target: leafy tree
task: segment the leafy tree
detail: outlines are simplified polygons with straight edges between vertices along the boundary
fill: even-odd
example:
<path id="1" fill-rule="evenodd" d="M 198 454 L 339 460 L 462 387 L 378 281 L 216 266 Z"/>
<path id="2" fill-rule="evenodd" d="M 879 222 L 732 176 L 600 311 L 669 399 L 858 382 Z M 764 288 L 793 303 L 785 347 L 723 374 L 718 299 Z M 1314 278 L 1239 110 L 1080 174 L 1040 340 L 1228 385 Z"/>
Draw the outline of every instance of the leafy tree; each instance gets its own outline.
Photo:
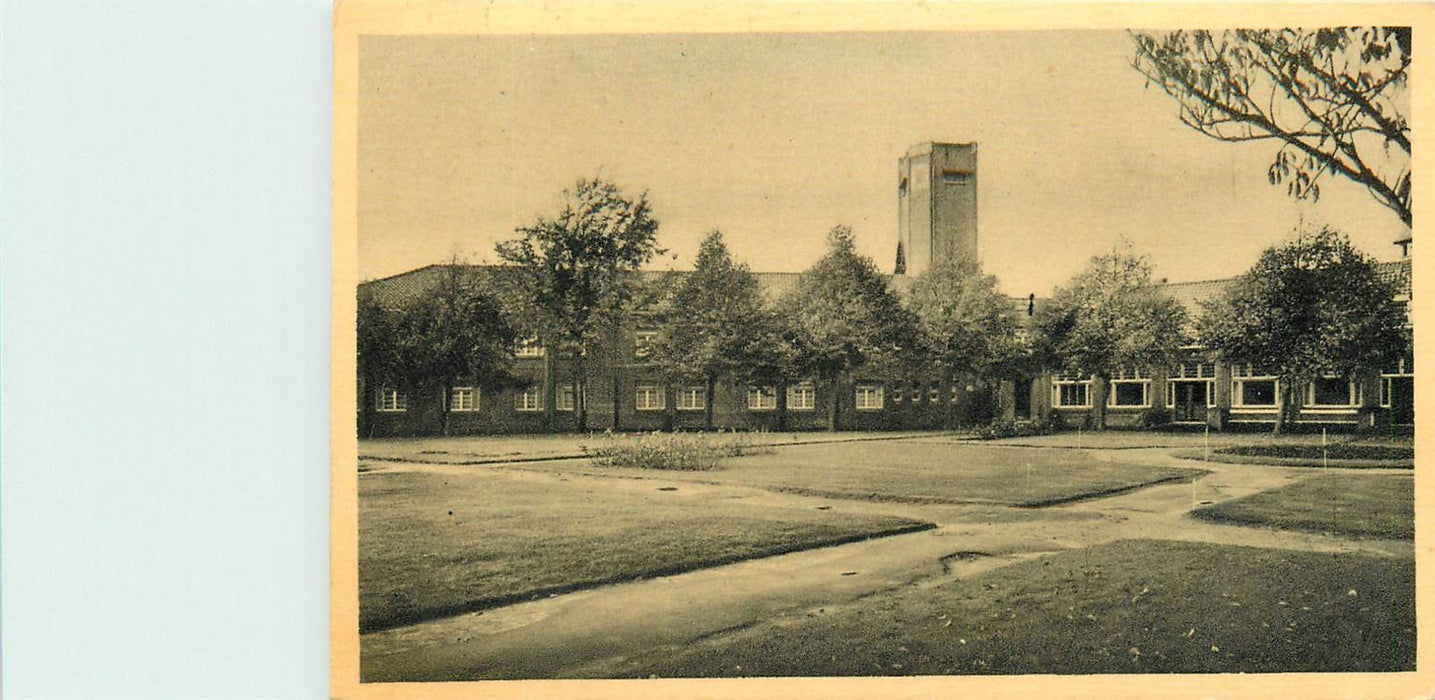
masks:
<path id="1" fill-rule="evenodd" d="M 446 267 L 436 286 L 405 308 L 400 318 L 398 352 L 400 378 L 413 387 L 439 390 L 442 394 L 442 433 L 448 435 L 451 403 L 447 393 L 461 379 L 487 392 L 497 392 L 517 385 L 520 381 L 513 373 L 513 349 L 516 333 L 505 317 L 500 303 L 489 292 L 475 269 L 455 264 Z"/>
<path id="2" fill-rule="evenodd" d="M 1092 257 L 1086 269 L 1056 291 L 1048 304 L 1036 316 L 1039 354 L 1046 366 L 1094 377 L 1091 399 L 1095 415 L 1094 428 L 1105 429 L 1106 387 L 1115 372 L 1123 368 L 1139 369 L 1162 368 L 1172 365 L 1184 340 L 1187 315 L 1180 303 L 1160 293 L 1151 281 L 1152 267 L 1145 257 L 1122 251 Z"/>
<path id="3" fill-rule="evenodd" d="M 1207 302 L 1197 325 L 1202 343 L 1219 352 L 1225 361 L 1269 367 L 1282 388 L 1274 432 L 1279 433 L 1288 422 L 1299 391 L 1294 390 L 1327 373 L 1353 380 L 1394 362 L 1408 344 L 1405 309 L 1394 298 L 1394 290 L 1377 275 L 1374 261 L 1353 247 L 1345 236 L 1327 228 L 1299 233 L 1291 242 L 1267 249 L 1249 271 L 1221 295 Z"/>
<path id="4" fill-rule="evenodd" d="M 856 252 L 852 232 L 847 226 L 837 226 L 829 233 L 827 254 L 804 273 L 797 288 L 782 300 L 780 311 L 787 337 L 791 343 L 791 364 L 798 374 L 812 374 L 830 387 L 829 429 L 835 430 L 839 424 L 840 400 L 838 389 L 846 384 L 858 370 L 890 373 L 911 365 L 920 351 L 915 320 L 891 290 L 871 259 Z"/>
<path id="5" fill-rule="evenodd" d="M 673 377 L 703 380 L 706 387 L 706 427 L 713 428 L 715 387 L 720 378 L 735 376 L 746 377 L 763 371 L 770 361 L 767 357 L 771 352 L 764 340 L 768 314 L 758 283 L 746 265 L 734 263 L 719 231 L 713 230 L 701 243 L 693 273 L 684 276 L 660 313 L 660 333 L 652 349 L 654 360 Z"/>
<path id="6" fill-rule="evenodd" d="M 998 292 L 996 277 L 982 272 L 976 259 L 954 253 L 937 258 L 934 264 L 916 278 L 908 295 L 908 304 L 916 317 L 920 336 L 929 357 L 948 382 L 956 383 L 960 375 L 971 374 L 981 377 L 995 376 L 1011 369 L 1020 352 L 1017 331 L 1018 327 L 1011 301 Z"/>
<path id="7" fill-rule="evenodd" d="M 359 399 L 360 436 L 371 437 L 372 415 L 375 408 L 373 392 L 382 387 L 399 383 L 402 370 L 399 358 L 398 346 L 400 335 L 398 328 L 401 324 L 400 313 L 377 302 L 369 295 L 361 294 L 358 299 L 356 336 L 357 369 L 362 389 Z"/>
<path id="8" fill-rule="evenodd" d="M 1286 183 L 1290 196 L 1318 199 L 1320 177 L 1328 172 L 1364 185 L 1379 202 L 1393 211 L 1408 228 L 1411 223 L 1410 127 L 1405 114 L 1409 110 L 1408 77 L 1411 55 L 1410 27 L 1349 28 L 1194 31 L 1131 34 L 1135 45 L 1134 67 L 1178 102 L 1181 122 L 1201 133 L 1227 143 L 1270 139 L 1281 143 L 1267 174 L 1272 184 Z"/>
<path id="9" fill-rule="evenodd" d="M 447 392 L 461 380 L 488 392 L 498 392 L 520 383 L 512 371 L 515 332 L 506 319 L 498 301 L 491 295 L 478 271 L 455 262 L 444 267 L 435 285 L 416 299 L 399 308 L 386 308 L 371 300 L 360 300 L 358 324 L 360 370 L 373 386 L 393 385 L 410 389 L 438 391 L 442 398 L 442 433 L 449 434 L 450 404 Z"/>
<path id="10" fill-rule="evenodd" d="M 549 369 L 560 353 L 572 354 L 576 370 L 573 388 L 578 430 L 587 429 L 586 389 L 590 349 L 597 348 L 620 320 L 637 287 L 637 270 L 660 251 L 655 240 L 659 223 L 654 219 L 645 193 L 634 199 L 625 196 L 614 183 L 598 179 L 582 180 L 564 194 L 564 202 L 554 218 L 539 217 L 533 225 L 517 229 L 517 237 L 496 245 L 498 257 L 510 265 L 506 286 L 517 294 L 512 298 L 523 318 L 531 319 L 548 348 Z M 552 430 L 556 394 L 550 380 L 545 399 L 545 411 Z"/>

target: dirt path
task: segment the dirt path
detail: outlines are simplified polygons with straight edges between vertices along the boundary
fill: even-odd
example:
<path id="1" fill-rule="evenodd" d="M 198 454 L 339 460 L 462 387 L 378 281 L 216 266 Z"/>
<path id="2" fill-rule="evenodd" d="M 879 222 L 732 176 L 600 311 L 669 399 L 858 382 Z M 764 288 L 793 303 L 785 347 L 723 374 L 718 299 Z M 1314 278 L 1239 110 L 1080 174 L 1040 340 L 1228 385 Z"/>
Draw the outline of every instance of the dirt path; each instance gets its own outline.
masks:
<path id="1" fill-rule="evenodd" d="M 922 581 L 969 576 L 1040 554 L 1138 537 L 1327 552 L 1346 552 L 1413 557 L 1412 541 L 1350 540 L 1324 535 L 1208 523 L 1186 516 L 1191 509 L 1273 488 L 1308 475 L 1310 470 L 1182 461 L 1163 448 L 1110 450 L 1092 455 L 1115 461 L 1200 467 L 1212 473 L 1194 482 L 1154 486 L 1109 497 L 1042 509 L 1022 509 L 993 506 L 935 506 L 817 498 L 752 489 L 680 483 L 686 492 L 783 504 L 901 515 L 937 522 L 935 530 L 765 558 L 650 580 L 635 581 L 362 636 L 362 674 L 364 681 L 603 677 L 622 671 L 630 657 L 794 615 Z"/>

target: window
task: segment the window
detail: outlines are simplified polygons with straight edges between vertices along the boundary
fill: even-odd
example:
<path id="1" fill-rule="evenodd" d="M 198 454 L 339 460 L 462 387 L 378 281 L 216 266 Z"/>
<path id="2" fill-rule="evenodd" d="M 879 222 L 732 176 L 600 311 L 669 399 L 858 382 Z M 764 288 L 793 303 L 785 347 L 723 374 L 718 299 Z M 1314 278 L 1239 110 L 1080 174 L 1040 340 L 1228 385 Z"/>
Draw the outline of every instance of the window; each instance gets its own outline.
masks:
<path id="1" fill-rule="evenodd" d="M 643 411 L 650 411 L 663 410 L 665 406 L 664 395 L 661 386 L 652 384 L 641 384 L 636 387 L 636 410 Z"/>
<path id="2" fill-rule="evenodd" d="M 390 388 L 384 388 L 378 391 L 376 405 L 377 411 L 384 412 L 403 412 L 407 410 L 408 404 L 408 397 L 406 393 Z"/>
<path id="3" fill-rule="evenodd" d="M 1185 362 L 1178 365 L 1172 369 L 1168 376 L 1169 378 L 1178 379 L 1206 379 L 1215 377 L 1215 364 L 1211 362 Z"/>
<path id="4" fill-rule="evenodd" d="M 555 409 L 558 411 L 566 411 L 570 412 L 575 410 L 575 394 L 572 385 L 562 385 L 557 388 Z"/>
<path id="5" fill-rule="evenodd" d="M 748 387 L 747 394 L 748 410 L 772 410 L 776 408 L 777 402 L 777 397 L 775 389 L 769 386 L 764 387 Z"/>
<path id="6" fill-rule="evenodd" d="M 515 407 L 517 411 L 532 412 L 542 410 L 542 401 L 540 395 L 540 390 L 537 386 L 520 392 L 515 395 Z"/>
<path id="7" fill-rule="evenodd" d="M 1279 394 L 1278 383 L 1268 369 L 1247 364 L 1232 365 L 1232 408 L 1273 408 L 1277 405 Z"/>
<path id="8" fill-rule="evenodd" d="M 677 402 L 676 409 L 683 411 L 689 411 L 704 410 L 706 407 L 706 388 L 701 386 L 685 386 L 679 388 L 677 392 Z"/>
<path id="9" fill-rule="evenodd" d="M 659 335 L 657 331 L 653 330 L 640 330 L 635 333 L 635 349 L 634 354 L 636 358 L 645 358 L 651 355 L 653 346 Z"/>
<path id="10" fill-rule="evenodd" d="M 942 170 L 942 180 L 946 183 L 951 184 L 964 185 L 969 183 L 972 179 L 973 173 L 967 171 L 953 170 Z"/>
<path id="11" fill-rule="evenodd" d="M 1338 377 L 1321 377 L 1311 382 L 1307 388 L 1305 406 L 1312 407 L 1349 407 L 1359 405 L 1361 397 L 1360 387 L 1357 383 Z"/>
<path id="12" fill-rule="evenodd" d="M 470 412 L 477 411 L 479 407 L 479 389 L 472 387 L 454 387 L 450 393 L 449 410 L 453 412 Z"/>
<path id="13" fill-rule="evenodd" d="M 802 383 L 787 387 L 787 410 L 813 410 L 815 406 L 815 390 L 813 384 L 809 383 Z"/>
<path id="14" fill-rule="evenodd" d="M 1413 364 L 1413 353 L 1409 350 L 1393 364 L 1381 372 L 1380 393 L 1380 407 L 1385 408 L 1391 408 L 1394 380 L 1398 378 L 1404 378 L 1413 377 L 1414 368 Z"/>
<path id="15" fill-rule="evenodd" d="M 1183 385 L 1200 384 L 1200 382 L 1194 382 L 1183 380 L 1168 380 L 1166 387 L 1166 407 L 1171 408 L 1175 407 L 1177 393 L 1179 384 Z M 1215 381 L 1211 380 L 1204 381 L 1205 387 L 1205 404 L 1207 408 L 1214 408 L 1216 405 L 1215 388 Z"/>
<path id="16" fill-rule="evenodd" d="M 1139 371 L 1132 371 L 1123 369 L 1113 374 L 1107 397 L 1107 406 L 1112 407 L 1150 407 L 1149 394 L 1150 381 L 1147 375 Z"/>
<path id="17" fill-rule="evenodd" d="M 938 386 L 934 384 L 929 387 L 928 394 L 928 398 L 929 402 L 934 404 L 939 402 L 940 399 Z"/>
<path id="18" fill-rule="evenodd" d="M 515 348 L 515 356 L 522 357 L 540 357 L 544 355 L 545 350 L 543 345 L 537 336 L 528 336 L 517 341 Z"/>
<path id="19" fill-rule="evenodd" d="M 876 410 L 880 410 L 884 407 L 883 402 L 883 388 L 879 385 L 868 384 L 855 386 L 855 406 L 856 410 L 864 410 L 869 411 Z"/>
<path id="20" fill-rule="evenodd" d="M 1052 396 L 1052 404 L 1057 407 L 1090 407 L 1090 378 L 1082 378 L 1074 374 L 1064 374 L 1053 377 Z"/>

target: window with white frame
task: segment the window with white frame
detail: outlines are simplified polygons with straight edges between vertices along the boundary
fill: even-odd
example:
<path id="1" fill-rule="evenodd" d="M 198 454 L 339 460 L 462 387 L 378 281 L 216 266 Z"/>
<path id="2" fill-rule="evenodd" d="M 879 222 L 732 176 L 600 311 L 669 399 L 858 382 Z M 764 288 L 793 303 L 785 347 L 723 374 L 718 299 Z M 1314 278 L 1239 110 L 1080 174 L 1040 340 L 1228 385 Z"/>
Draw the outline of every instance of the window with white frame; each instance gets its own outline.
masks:
<path id="1" fill-rule="evenodd" d="M 474 387 L 453 387 L 450 392 L 449 403 L 449 411 L 454 412 L 473 412 L 479 410 L 480 395 L 478 389 Z"/>
<path id="2" fill-rule="evenodd" d="M 770 386 L 756 387 L 758 386 L 749 386 L 747 390 L 747 404 L 749 410 L 774 410 L 777 406 L 777 396 L 775 388 Z"/>
<path id="3" fill-rule="evenodd" d="M 391 388 L 382 388 L 377 392 L 376 410 L 380 412 L 403 412 L 407 410 L 408 406 L 408 395 L 404 392 Z"/>
<path id="4" fill-rule="evenodd" d="M 570 412 L 575 410 L 575 393 L 571 384 L 565 384 L 557 387 L 555 399 L 555 409 L 558 411 L 565 411 Z"/>
<path id="5" fill-rule="evenodd" d="M 1144 408 L 1150 406 L 1150 376 L 1140 371 L 1132 371 L 1123 369 L 1113 374 L 1107 396 L 1107 405 L 1111 407 L 1132 408 Z"/>
<path id="6" fill-rule="evenodd" d="M 1413 353 L 1408 352 L 1398 358 L 1397 362 L 1388 367 L 1381 373 L 1380 392 L 1380 406 L 1387 409 L 1392 407 L 1393 384 L 1396 379 L 1413 377 Z"/>
<path id="7" fill-rule="evenodd" d="M 691 411 L 704 410 L 706 407 L 706 387 L 702 386 L 683 386 L 678 388 L 677 393 L 677 400 L 676 409 L 682 411 Z"/>
<path id="8" fill-rule="evenodd" d="M 1177 379 L 1210 379 L 1215 377 L 1215 362 L 1200 362 L 1192 361 L 1180 363 L 1171 369 L 1168 378 Z"/>
<path id="9" fill-rule="evenodd" d="M 939 403 L 940 397 L 940 388 L 935 384 L 929 385 L 928 394 L 928 401 L 933 404 Z"/>
<path id="10" fill-rule="evenodd" d="M 1304 407 L 1324 407 L 1347 408 L 1358 406 L 1362 401 L 1360 385 L 1356 382 L 1343 378 L 1331 376 L 1326 376 L 1315 379 L 1307 385 Z"/>
<path id="11" fill-rule="evenodd" d="M 1279 398 L 1279 385 L 1275 377 L 1266 369 L 1246 364 L 1232 365 L 1232 393 L 1231 400 L 1233 408 L 1276 408 Z"/>
<path id="12" fill-rule="evenodd" d="M 787 387 L 787 410 L 813 410 L 815 406 L 815 386 L 811 383 L 800 383 Z"/>
<path id="13" fill-rule="evenodd" d="M 1052 405 L 1056 407 L 1090 407 L 1090 378 L 1068 373 L 1054 376 L 1052 382 Z"/>
<path id="14" fill-rule="evenodd" d="M 638 330 L 635 334 L 635 349 L 634 354 L 636 358 L 646 358 L 650 356 L 652 352 L 653 346 L 657 341 L 659 333 L 655 330 Z"/>
<path id="15" fill-rule="evenodd" d="M 665 406 L 664 394 L 661 386 L 654 384 L 641 384 L 636 387 L 635 400 L 636 410 L 643 411 L 650 411 L 663 410 Z"/>
<path id="16" fill-rule="evenodd" d="M 539 387 L 531 387 L 515 394 L 515 406 L 516 410 L 526 412 L 542 411 L 542 400 Z"/>
<path id="17" fill-rule="evenodd" d="M 545 349 L 539 338 L 535 335 L 519 339 L 515 345 L 515 356 L 520 357 L 540 357 L 544 355 Z"/>
<path id="18" fill-rule="evenodd" d="M 855 387 L 855 409 L 861 411 L 872 411 L 884 409 L 883 386 L 875 384 L 860 384 Z"/>
<path id="19" fill-rule="evenodd" d="M 1168 379 L 1166 386 L 1166 399 L 1165 404 L 1167 408 L 1174 408 L 1176 402 L 1177 384 L 1190 384 L 1195 383 L 1190 380 L 1172 379 Z M 1208 380 L 1204 382 L 1205 386 L 1205 404 L 1207 408 L 1213 408 L 1216 406 L 1215 385 L 1215 380 Z"/>

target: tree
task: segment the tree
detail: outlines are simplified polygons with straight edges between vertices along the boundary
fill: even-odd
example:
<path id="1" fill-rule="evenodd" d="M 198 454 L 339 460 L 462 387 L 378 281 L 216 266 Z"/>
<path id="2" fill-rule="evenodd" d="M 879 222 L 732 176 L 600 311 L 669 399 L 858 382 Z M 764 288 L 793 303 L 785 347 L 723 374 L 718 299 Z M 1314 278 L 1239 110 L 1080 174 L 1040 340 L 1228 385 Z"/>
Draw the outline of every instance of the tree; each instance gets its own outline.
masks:
<path id="1" fill-rule="evenodd" d="M 962 373 L 988 377 L 1010 370 L 1019 353 L 1017 323 L 1010 300 L 998 292 L 996 277 L 982 273 L 976 259 L 958 254 L 941 256 L 915 280 L 908 296 L 908 304 L 916 318 L 921 339 L 930 358 L 948 382 L 956 383 Z"/>
<path id="2" fill-rule="evenodd" d="M 386 386 L 398 383 L 402 371 L 398 349 L 400 334 L 397 328 L 401 325 L 400 313 L 381 304 L 368 295 L 361 294 L 358 299 L 356 333 L 357 370 L 360 382 L 359 409 L 359 432 L 361 436 L 372 437 L 372 413 L 375 409 L 372 392 Z"/>
<path id="3" fill-rule="evenodd" d="M 547 345 L 550 364 L 565 352 L 573 357 L 575 368 L 573 388 L 578 430 L 587 430 L 586 388 L 589 353 L 618 322 L 637 285 L 637 270 L 660 251 L 655 241 L 659 222 L 652 218 L 646 192 L 635 199 L 625 197 L 617 185 L 596 178 L 578 181 L 574 188 L 565 191 L 559 214 L 552 218 L 539 217 L 533 225 L 517 229 L 517 237 L 496 245 L 498 257 L 511 265 L 507 286 L 518 293 L 513 297 L 524 318 L 531 319 Z M 554 386 L 549 381 L 544 403 L 551 431 L 555 407 Z"/>
<path id="4" fill-rule="evenodd" d="M 830 387 L 829 429 L 836 430 L 839 424 L 840 402 L 838 390 L 859 370 L 890 372 L 916 362 L 921 348 L 917 341 L 915 320 L 891 290 L 871 259 L 856 252 L 852 232 L 847 226 L 838 226 L 829 233 L 827 254 L 802 274 L 797 288 L 783 299 L 779 310 L 793 346 L 791 365 L 801 373 L 811 373 Z"/>
<path id="5" fill-rule="evenodd" d="M 506 319 L 500 304 L 487 290 L 478 271 L 455 262 L 444 269 L 436 286 L 409 305 L 400 316 L 398 352 L 399 378 L 415 388 L 437 389 L 442 397 L 442 434 L 449 434 L 451 400 L 448 393 L 461 379 L 486 392 L 497 392 L 517 385 L 519 381 L 513 372 L 513 348 L 517 333 Z"/>
<path id="6" fill-rule="evenodd" d="M 388 308 L 373 300 L 360 299 L 358 322 L 358 346 L 360 370 L 372 386 L 393 386 L 437 392 L 442 398 L 442 433 L 448 435 L 451 403 L 448 393 L 461 380 L 487 392 L 503 391 L 520 383 L 512 371 L 515 332 L 504 316 L 500 303 L 490 292 L 477 270 L 454 262 L 442 268 L 435 285 L 402 307 Z"/>
<path id="7" fill-rule="evenodd" d="M 1036 316 L 1039 354 L 1047 368 L 1064 370 L 1095 378 L 1089 397 L 1095 414 L 1094 429 L 1105 429 L 1106 387 L 1115 372 L 1123 368 L 1136 369 L 1163 368 L 1173 364 L 1186 338 L 1187 313 L 1180 303 L 1161 294 L 1151 281 L 1152 267 L 1145 257 L 1122 251 L 1092 257 L 1086 269 L 1055 291 L 1051 300 Z"/>
<path id="8" fill-rule="evenodd" d="M 1219 353 L 1225 361 L 1266 367 L 1278 380 L 1278 413 L 1274 431 L 1278 434 L 1289 421 L 1298 393 L 1295 389 L 1327 374 L 1354 380 L 1394 362 L 1408 344 L 1405 311 L 1388 283 L 1381 280 L 1371 259 L 1353 247 L 1345 236 L 1328 228 L 1299 232 L 1293 241 L 1267 249 L 1249 271 L 1221 295 L 1207 302 L 1197 323 L 1201 342 Z"/>
<path id="9" fill-rule="evenodd" d="M 1272 30 L 1180 31 L 1131 34 L 1136 48 L 1132 66 L 1178 101 L 1182 123 L 1209 137 L 1228 142 L 1271 140 L 1281 142 L 1267 175 L 1272 184 L 1285 183 L 1290 196 L 1318 199 L 1320 177 L 1328 172 L 1364 185 L 1381 204 L 1391 209 L 1408 228 L 1411 223 L 1410 125 L 1404 115 L 1410 107 L 1407 93 L 1412 34 L 1409 26 Z"/>
<path id="10" fill-rule="evenodd" d="M 704 381 L 706 387 L 705 424 L 708 429 L 713 428 L 715 387 L 719 379 L 732 376 L 749 376 L 765 364 L 764 357 L 767 351 L 761 341 L 768 314 L 757 281 L 746 265 L 734 263 L 719 231 L 713 230 L 701 243 L 693 273 L 684 276 L 673 294 L 666 300 L 659 314 L 660 324 L 659 335 L 652 348 L 654 361 L 671 376 Z"/>

